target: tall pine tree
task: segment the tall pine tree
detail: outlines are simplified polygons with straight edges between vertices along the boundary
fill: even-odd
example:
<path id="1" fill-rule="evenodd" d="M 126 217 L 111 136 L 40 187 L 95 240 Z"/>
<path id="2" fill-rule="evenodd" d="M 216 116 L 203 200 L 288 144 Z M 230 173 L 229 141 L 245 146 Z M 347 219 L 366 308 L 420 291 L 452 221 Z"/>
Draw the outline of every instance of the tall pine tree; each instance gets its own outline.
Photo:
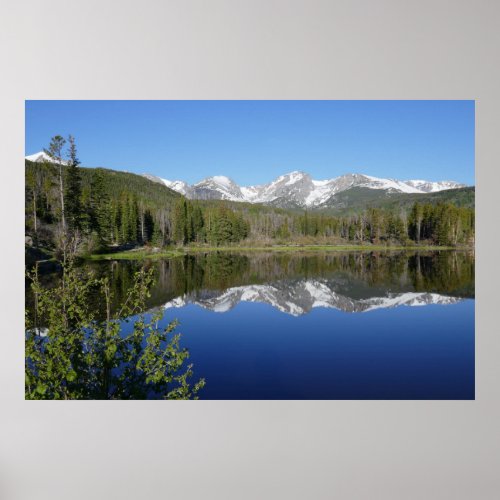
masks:
<path id="1" fill-rule="evenodd" d="M 68 156 L 68 164 L 66 182 L 65 198 L 66 204 L 66 216 L 68 224 L 68 227 L 72 232 L 81 228 L 82 214 L 82 207 L 81 203 L 82 189 L 81 183 L 82 183 L 79 167 L 80 162 L 77 157 L 77 152 L 74 137 L 70 135 L 68 138 L 69 147 Z"/>

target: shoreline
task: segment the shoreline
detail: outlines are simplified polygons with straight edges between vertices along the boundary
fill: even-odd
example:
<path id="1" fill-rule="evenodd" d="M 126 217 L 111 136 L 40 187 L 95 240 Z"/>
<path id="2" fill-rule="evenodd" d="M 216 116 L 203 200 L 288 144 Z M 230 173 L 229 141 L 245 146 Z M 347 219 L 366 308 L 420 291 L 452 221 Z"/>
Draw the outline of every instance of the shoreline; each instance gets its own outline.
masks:
<path id="1" fill-rule="evenodd" d="M 419 246 L 415 245 L 407 246 L 396 245 L 392 246 L 374 245 L 296 245 L 292 246 L 288 245 L 276 245 L 272 246 L 235 246 L 207 247 L 198 246 L 196 247 L 181 247 L 169 250 L 164 250 L 154 251 L 142 249 L 138 249 L 112 253 L 94 254 L 82 258 L 89 261 L 109 260 L 142 260 L 168 258 L 177 258 L 192 254 L 220 252 L 230 253 L 249 252 L 268 252 L 291 253 L 318 252 L 349 252 L 354 251 L 358 252 L 385 251 L 473 251 L 474 249 L 470 247 L 458 247 L 423 245 Z"/>

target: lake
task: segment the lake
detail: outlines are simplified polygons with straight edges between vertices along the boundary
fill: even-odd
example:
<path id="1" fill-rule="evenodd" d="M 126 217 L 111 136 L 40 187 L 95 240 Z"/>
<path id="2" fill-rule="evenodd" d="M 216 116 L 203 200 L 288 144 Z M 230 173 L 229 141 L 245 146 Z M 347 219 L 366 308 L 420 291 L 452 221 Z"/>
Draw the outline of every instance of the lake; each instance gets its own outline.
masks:
<path id="1" fill-rule="evenodd" d="M 147 306 L 150 311 L 164 307 L 163 325 L 178 318 L 182 342 L 189 350 L 195 378 L 204 377 L 207 383 L 199 395 L 203 399 L 475 399 L 474 279 L 474 255 L 467 252 L 450 251 L 428 252 L 384 252 L 308 253 L 293 252 L 243 253 L 212 252 L 143 263 L 135 261 L 92 262 L 85 265 L 100 275 L 110 275 L 118 303 L 130 285 L 133 274 L 141 265 L 154 268 L 156 280 Z M 58 277 L 47 273 L 43 278 L 47 284 Z"/>

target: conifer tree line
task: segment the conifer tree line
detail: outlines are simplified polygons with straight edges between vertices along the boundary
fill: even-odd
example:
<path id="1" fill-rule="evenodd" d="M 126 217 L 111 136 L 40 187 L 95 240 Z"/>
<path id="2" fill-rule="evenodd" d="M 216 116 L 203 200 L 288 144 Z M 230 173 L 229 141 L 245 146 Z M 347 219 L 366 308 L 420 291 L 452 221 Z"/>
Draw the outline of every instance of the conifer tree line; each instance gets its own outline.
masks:
<path id="1" fill-rule="evenodd" d="M 250 227 L 248 222 L 244 218 L 242 213 L 230 209 L 224 205 L 220 205 L 216 207 L 207 207 L 201 208 L 200 204 L 182 198 L 176 202 L 172 216 L 173 225 L 172 240 L 177 243 L 185 244 L 193 242 L 202 243 L 207 243 L 218 246 L 219 245 L 238 242 L 248 237 Z"/>
<path id="2" fill-rule="evenodd" d="M 473 208 L 458 207 L 450 203 L 426 204 L 415 203 L 409 211 L 403 210 L 397 213 L 390 209 L 374 208 L 367 209 L 358 214 L 346 216 L 335 216 L 306 211 L 302 214 L 288 213 L 284 211 L 273 213 L 259 212 L 254 210 L 246 211 L 245 219 L 249 225 L 250 238 L 259 240 L 297 241 L 305 243 L 314 241 L 363 244 L 394 244 L 423 243 L 446 246 L 469 245 L 474 244 L 475 232 L 475 212 Z"/>
<path id="3" fill-rule="evenodd" d="M 307 211 L 300 213 L 269 207 L 244 204 L 227 204 L 221 200 L 209 203 L 189 200 L 159 184 L 138 175 L 99 168 L 82 168 L 78 159 L 75 138 L 54 136 L 46 150 L 53 162 L 35 163 L 26 161 L 26 234 L 31 237 L 35 246 L 53 247 L 64 253 L 70 245 L 73 253 L 91 253 L 114 246 L 127 246 L 148 245 L 158 247 L 168 245 L 207 244 L 213 246 L 236 244 L 244 240 L 248 242 L 292 243 L 427 244 L 452 246 L 473 244 L 475 236 L 474 209 L 446 203 L 428 204 L 415 203 L 410 210 L 399 209 L 368 208 L 355 215 L 339 216 Z"/>
<path id="4" fill-rule="evenodd" d="M 170 244 L 207 243 L 217 245 L 237 242 L 249 236 L 249 228 L 242 215 L 224 206 L 213 208 L 203 208 L 161 185 L 137 175 L 99 168 L 93 169 L 79 167 L 75 139 L 70 136 L 67 140 L 60 136 L 55 136 L 45 151 L 53 161 L 38 163 L 26 162 L 26 234 L 32 237 L 34 245 L 53 247 L 62 252 L 70 241 L 76 248 L 74 253 L 94 252 L 111 246 L 134 245 L 149 245 L 160 247 Z"/>
<path id="5" fill-rule="evenodd" d="M 74 245 L 76 252 L 92 252 L 110 245 L 135 244 L 153 242 L 158 245 L 165 245 L 169 231 L 171 205 L 178 195 L 139 176 L 100 168 L 90 169 L 80 167 L 74 138 L 70 136 L 67 140 L 60 136 L 54 136 L 45 152 L 54 160 L 38 163 L 26 162 L 26 234 L 30 236 L 35 246 L 53 247 L 62 252 L 68 244 Z"/>

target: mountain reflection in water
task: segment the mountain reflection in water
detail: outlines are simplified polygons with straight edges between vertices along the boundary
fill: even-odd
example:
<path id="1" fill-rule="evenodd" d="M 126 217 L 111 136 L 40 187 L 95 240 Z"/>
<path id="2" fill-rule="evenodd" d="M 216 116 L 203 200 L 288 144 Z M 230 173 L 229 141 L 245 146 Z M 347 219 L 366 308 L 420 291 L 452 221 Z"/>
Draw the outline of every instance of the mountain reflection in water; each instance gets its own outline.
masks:
<path id="1" fill-rule="evenodd" d="M 463 298 L 474 298 L 474 255 L 466 252 L 441 251 L 437 252 L 361 252 L 339 253 L 250 253 L 246 254 L 218 252 L 184 256 L 180 258 L 141 262 L 128 261 L 95 262 L 84 265 L 100 276 L 110 277 L 116 304 L 120 303 L 131 285 L 134 272 L 144 265 L 155 270 L 155 283 L 147 306 L 151 309 L 163 306 L 167 308 L 180 307 L 192 303 L 217 312 L 228 311 L 240 302 L 256 302 L 267 303 L 279 310 L 296 316 L 304 314 L 317 307 L 335 308 L 347 312 L 365 312 L 380 308 L 389 308 L 402 305 L 411 306 L 434 304 L 452 304 Z M 57 274 L 49 274 L 43 277 L 46 284 L 58 279 Z M 29 304 L 29 289 L 26 297 Z"/>
<path id="2" fill-rule="evenodd" d="M 465 252 L 442 251 L 438 252 L 386 252 L 326 254 L 279 254 L 275 253 L 243 254 L 213 253 L 189 255 L 176 259 L 146 262 L 146 266 L 154 268 L 156 281 L 148 306 L 171 308 L 182 307 L 191 303 L 216 312 L 227 312 L 241 302 L 255 302 L 266 303 L 283 312 L 296 316 L 304 314 L 318 307 L 334 308 L 347 312 L 364 312 L 376 309 L 403 306 L 422 306 L 432 304 L 453 304 L 464 298 L 474 298 L 474 256 Z M 141 263 L 119 261 L 91 266 L 99 273 L 111 276 L 117 300 L 125 294 L 134 272 L 140 267 Z"/>
<path id="3" fill-rule="evenodd" d="M 148 311 L 166 307 L 161 327 L 178 318 L 183 344 L 188 348 L 197 373 L 207 380 L 201 399 L 474 399 L 474 299 L 474 283 L 474 254 L 460 251 L 420 252 L 385 252 L 316 253 L 204 253 L 166 260 L 93 262 L 83 265 L 98 276 L 109 276 L 116 308 L 132 285 L 134 272 L 144 266 L 153 269 L 156 280 L 146 306 Z M 46 274 L 41 277 L 47 287 L 58 278 L 57 274 Z M 94 307 L 97 315 L 104 315 L 103 304 L 96 300 Z M 28 310 L 33 300 L 27 288 Z"/>
<path id="4" fill-rule="evenodd" d="M 395 294 L 389 293 L 384 297 L 375 297 L 357 300 L 335 293 L 335 282 L 324 280 L 303 280 L 295 283 L 284 281 L 267 285 L 253 285 L 231 288 L 222 293 L 205 293 L 193 292 L 169 301 L 164 305 L 165 309 L 183 307 L 191 303 L 215 312 L 227 312 L 241 302 L 255 302 L 266 303 L 283 312 L 295 316 L 305 314 L 317 307 L 332 308 L 348 312 L 365 312 L 377 309 L 401 306 L 422 306 L 432 304 L 453 304 L 458 302 L 462 299 L 433 293 L 419 292 L 410 292 Z"/>

